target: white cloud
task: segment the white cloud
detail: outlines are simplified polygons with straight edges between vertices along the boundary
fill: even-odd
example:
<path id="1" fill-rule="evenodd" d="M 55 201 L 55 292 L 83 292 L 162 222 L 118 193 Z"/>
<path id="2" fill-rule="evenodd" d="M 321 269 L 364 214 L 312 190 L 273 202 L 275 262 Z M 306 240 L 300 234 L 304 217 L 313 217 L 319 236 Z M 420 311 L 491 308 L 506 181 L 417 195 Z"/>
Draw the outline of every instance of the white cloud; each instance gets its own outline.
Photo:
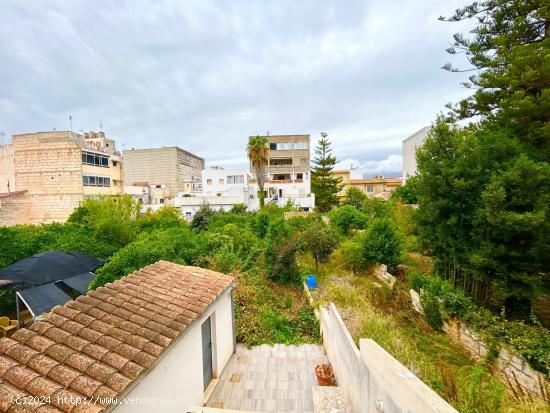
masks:
<path id="1" fill-rule="evenodd" d="M 446 73 L 439 68 L 450 58 L 443 52 L 455 31 L 464 31 L 464 25 L 437 22 L 438 14 L 450 14 L 463 0 L 442 1 L 432 0 L 368 2 L 310 1 L 245 2 L 217 1 L 186 2 L 133 0 L 98 4 L 95 0 L 34 2 L 5 1 L 0 6 L 4 21 L 0 28 L 0 128 L 10 135 L 30 131 L 68 128 L 68 116 L 73 115 L 74 130 L 97 129 L 100 119 L 107 133 L 127 147 L 178 145 L 196 153 L 212 163 L 246 164 L 245 149 L 247 136 L 258 133 L 310 133 L 314 139 L 323 131 L 328 132 L 337 158 L 382 162 L 400 153 L 401 140 L 432 121 L 447 102 L 456 100 L 468 93 L 460 88 L 461 75 Z"/>

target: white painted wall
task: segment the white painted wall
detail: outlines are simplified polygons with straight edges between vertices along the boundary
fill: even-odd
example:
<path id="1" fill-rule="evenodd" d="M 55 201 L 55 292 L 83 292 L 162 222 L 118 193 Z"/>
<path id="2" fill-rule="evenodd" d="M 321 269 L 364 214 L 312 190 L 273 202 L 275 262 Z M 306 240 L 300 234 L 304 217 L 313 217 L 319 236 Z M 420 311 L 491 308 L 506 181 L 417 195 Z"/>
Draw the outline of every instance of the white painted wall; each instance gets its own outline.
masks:
<path id="1" fill-rule="evenodd" d="M 416 149 L 421 146 L 422 146 L 428 134 L 432 127 L 424 127 L 409 137 L 404 140 L 402 144 L 402 172 L 403 184 L 405 184 L 408 177 L 413 176 L 417 174 Z"/>
<path id="2" fill-rule="evenodd" d="M 457 413 L 456 410 L 381 347 L 372 340 L 360 339 L 360 350 L 356 346 L 339 313 L 334 304 L 330 303 L 328 308 L 320 307 L 318 313 L 324 345 L 329 360 L 334 370 L 335 377 L 354 413 L 376 413 L 382 411 L 386 413 Z"/>
<path id="3" fill-rule="evenodd" d="M 212 315 L 213 369 L 213 376 L 218 378 L 234 351 L 234 340 L 231 292 L 228 288 L 207 310 L 201 317 L 191 324 L 159 358 L 156 365 L 143 378 L 139 379 L 136 386 L 125 396 L 120 397 L 121 404 L 114 409 L 117 413 L 147 413 L 151 412 L 176 413 L 186 412 L 189 406 L 202 405 L 204 397 L 202 362 L 202 344 L 201 325 L 208 317 Z"/>

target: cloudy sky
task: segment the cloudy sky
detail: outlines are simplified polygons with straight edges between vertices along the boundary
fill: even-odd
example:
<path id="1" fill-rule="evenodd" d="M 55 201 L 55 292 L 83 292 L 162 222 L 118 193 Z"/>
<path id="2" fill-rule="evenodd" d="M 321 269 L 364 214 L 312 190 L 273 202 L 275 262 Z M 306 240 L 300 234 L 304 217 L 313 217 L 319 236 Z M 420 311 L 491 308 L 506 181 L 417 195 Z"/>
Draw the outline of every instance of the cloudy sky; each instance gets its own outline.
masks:
<path id="1" fill-rule="evenodd" d="M 245 166 L 245 148 L 248 135 L 309 133 L 314 141 L 322 130 L 328 133 L 339 161 L 361 165 L 366 175 L 381 173 L 393 176 L 401 171 L 401 140 L 433 121 L 446 104 L 469 94 L 459 85 L 465 76 L 446 72 L 439 68 L 448 61 L 460 64 L 460 58 L 445 54 L 453 33 L 468 30 L 464 24 L 438 22 L 438 15 L 449 15 L 466 0 L 304 1 L 158 1 L 86 1 L 4 0 L 0 1 L 0 125 L 6 142 L 11 134 L 55 129 L 69 130 L 69 115 L 73 115 L 73 130 L 99 130 L 100 119 L 107 134 L 117 140 L 120 149 L 177 145 L 204 157 L 210 165 Z"/>

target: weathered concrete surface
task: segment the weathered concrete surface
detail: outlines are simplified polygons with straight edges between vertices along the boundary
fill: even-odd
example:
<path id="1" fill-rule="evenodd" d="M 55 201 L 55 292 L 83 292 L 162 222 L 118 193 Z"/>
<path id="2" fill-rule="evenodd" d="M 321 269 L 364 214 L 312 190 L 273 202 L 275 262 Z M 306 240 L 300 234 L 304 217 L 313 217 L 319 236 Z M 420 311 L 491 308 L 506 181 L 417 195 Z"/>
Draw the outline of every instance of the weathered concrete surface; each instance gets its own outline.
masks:
<path id="1" fill-rule="evenodd" d="M 313 388 L 313 395 L 314 413 L 352 413 L 346 401 L 341 388 L 334 386 L 319 386 Z"/>
<path id="2" fill-rule="evenodd" d="M 455 409 L 451 406 L 388 353 L 371 340 L 361 340 L 361 352 L 357 347 L 341 318 L 335 305 L 331 303 L 327 308 L 319 307 L 319 316 L 324 345 L 333 368 L 338 385 L 342 390 L 351 408 L 354 413 L 371 413 L 383 411 L 385 413 L 404 413 L 409 412 L 436 413 L 444 412 L 456 413 Z"/>
<path id="3" fill-rule="evenodd" d="M 238 344 L 236 352 L 221 375 L 218 383 L 207 403 L 207 407 L 264 412 L 290 412 L 313 413 L 313 401 L 312 388 L 317 386 L 314 369 L 317 364 L 327 362 L 323 347 L 318 345 L 308 344 L 298 346 L 277 344 L 273 346 L 267 345 L 258 346 L 248 349 L 244 345 Z"/>

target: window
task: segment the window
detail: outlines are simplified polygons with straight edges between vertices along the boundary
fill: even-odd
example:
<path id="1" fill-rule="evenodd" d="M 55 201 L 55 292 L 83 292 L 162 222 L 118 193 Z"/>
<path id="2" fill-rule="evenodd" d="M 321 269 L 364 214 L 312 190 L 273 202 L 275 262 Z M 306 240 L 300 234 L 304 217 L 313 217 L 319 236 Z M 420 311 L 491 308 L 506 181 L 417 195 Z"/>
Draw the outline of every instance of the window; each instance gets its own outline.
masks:
<path id="1" fill-rule="evenodd" d="M 280 142 L 282 143 L 271 143 L 269 144 L 270 150 L 288 150 L 292 149 L 292 143 L 284 142 Z"/>
<path id="2" fill-rule="evenodd" d="M 186 212 L 185 214 L 185 218 L 187 221 L 191 221 L 192 217 L 192 216 L 191 212 Z"/>
<path id="3" fill-rule="evenodd" d="M 97 176 L 87 175 L 83 175 L 83 185 L 86 186 L 108 187 L 110 187 L 110 178 L 108 177 Z"/>
<path id="4" fill-rule="evenodd" d="M 207 179 L 207 185 L 212 185 L 212 179 Z"/>
<path id="5" fill-rule="evenodd" d="M 112 166 L 115 167 L 118 165 L 117 161 L 112 160 L 114 161 L 112 161 Z"/>
<path id="6" fill-rule="evenodd" d="M 109 157 L 103 155 L 86 152 L 82 152 L 82 163 L 88 165 L 104 167 L 109 167 Z M 113 165 L 115 165 L 115 161 L 113 161 Z"/>
<path id="7" fill-rule="evenodd" d="M 227 183 L 230 184 L 243 184 L 244 182 L 244 175 L 229 175 L 231 176 L 227 176 Z"/>
<path id="8" fill-rule="evenodd" d="M 219 179 L 219 184 L 222 185 L 224 184 L 224 179 Z"/>
<path id="9" fill-rule="evenodd" d="M 164 204 L 164 198 L 160 198 L 159 200 L 160 204 Z"/>
<path id="10" fill-rule="evenodd" d="M 373 193 L 374 191 L 374 187 L 372 185 L 368 185 L 367 188 L 367 192 L 369 193 Z"/>
<path id="11" fill-rule="evenodd" d="M 304 141 L 299 141 L 301 142 L 295 142 L 294 145 L 294 149 L 298 149 L 307 150 L 308 148 L 308 142 Z"/>

